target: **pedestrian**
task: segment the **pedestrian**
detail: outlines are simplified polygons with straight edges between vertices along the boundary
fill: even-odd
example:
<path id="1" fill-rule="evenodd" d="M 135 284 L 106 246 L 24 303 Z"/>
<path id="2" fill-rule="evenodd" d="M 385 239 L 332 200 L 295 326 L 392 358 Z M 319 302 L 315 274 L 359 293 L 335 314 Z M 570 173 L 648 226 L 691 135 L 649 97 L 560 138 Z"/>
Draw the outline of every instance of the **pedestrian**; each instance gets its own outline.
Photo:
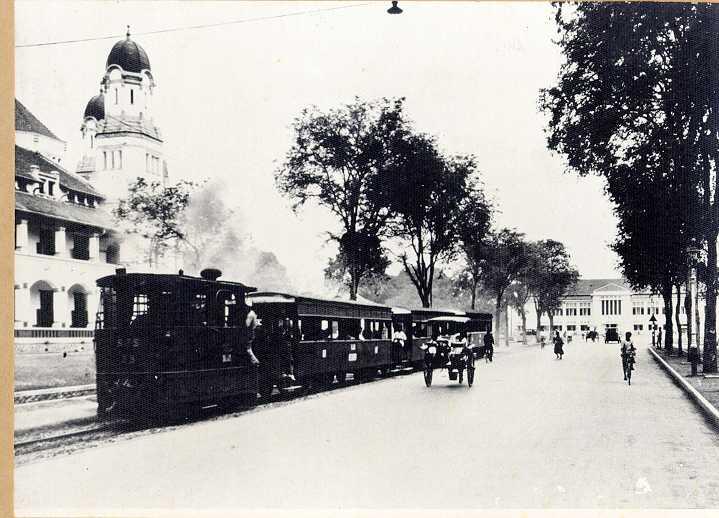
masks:
<path id="1" fill-rule="evenodd" d="M 559 333 L 559 331 L 555 331 L 554 344 L 554 352 L 557 359 L 561 360 L 563 356 L 564 352 L 563 351 L 563 347 L 564 343 Z"/>
<path id="2" fill-rule="evenodd" d="M 662 347 L 662 328 L 660 327 L 658 328 L 657 339 L 657 347 L 660 348 Z"/>
<path id="3" fill-rule="evenodd" d="M 490 329 L 485 335 L 483 340 L 485 353 L 485 357 L 487 362 L 493 362 L 493 353 L 495 340 Z"/>
<path id="4" fill-rule="evenodd" d="M 245 323 L 246 323 L 247 335 L 247 347 L 246 349 L 252 365 L 259 365 L 259 361 L 255 355 L 252 348 L 254 344 L 256 332 L 255 331 L 259 324 L 257 315 L 252 308 L 252 299 L 246 299 L 246 303 L 248 310 Z"/>
<path id="5" fill-rule="evenodd" d="M 625 340 L 621 343 L 620 352 L 624 377 L 625 382 L 627 379 L 628 371 L 633 370 L 635 361 L 636 349 L 631 339 L 632 333 L 627 331 L 625 335 Z"/>

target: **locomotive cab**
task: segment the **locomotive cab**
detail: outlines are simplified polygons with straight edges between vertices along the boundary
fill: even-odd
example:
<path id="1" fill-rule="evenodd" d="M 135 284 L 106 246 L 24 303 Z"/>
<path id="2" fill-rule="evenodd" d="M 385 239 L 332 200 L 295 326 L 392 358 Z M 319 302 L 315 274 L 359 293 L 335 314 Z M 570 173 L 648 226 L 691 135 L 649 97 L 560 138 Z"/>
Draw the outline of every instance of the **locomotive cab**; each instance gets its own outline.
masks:
<path id="1" fill-rule="evenodd" d="M 201 277 L 161 274 L 129 273 L 120 268 L 116 274 L 99 279 L 100 303 L 96 320 L 95 344 L 97 383 L 98 415 L 103 417 L 110 413 L 133 417 L 150 417 L 188 406 L 235 402 L 252 403 L 257 395 L 257 369 L 251 365 L 248 352 L 250 336 L 244 322 L 248 311 L 244 296 L 255 289 L 240 283 L 220 281 L 218 270 L 204 270 Z"/>

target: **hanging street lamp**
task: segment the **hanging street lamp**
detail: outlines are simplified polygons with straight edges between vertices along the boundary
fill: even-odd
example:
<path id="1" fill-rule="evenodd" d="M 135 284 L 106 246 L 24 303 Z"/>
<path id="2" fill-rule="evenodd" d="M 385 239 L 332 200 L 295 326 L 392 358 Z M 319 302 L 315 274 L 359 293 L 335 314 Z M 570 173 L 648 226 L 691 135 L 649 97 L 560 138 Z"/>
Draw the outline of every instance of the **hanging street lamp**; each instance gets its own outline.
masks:
<path id="1" fill-rule="evenodd" d="M 390 7 L 387 11 L 387 13 L 392 14 L 400 14 L 404 11 L 403 10 L 397 6 L 398 2 L 399 1 L 392 1 L 392 7 Z"/>

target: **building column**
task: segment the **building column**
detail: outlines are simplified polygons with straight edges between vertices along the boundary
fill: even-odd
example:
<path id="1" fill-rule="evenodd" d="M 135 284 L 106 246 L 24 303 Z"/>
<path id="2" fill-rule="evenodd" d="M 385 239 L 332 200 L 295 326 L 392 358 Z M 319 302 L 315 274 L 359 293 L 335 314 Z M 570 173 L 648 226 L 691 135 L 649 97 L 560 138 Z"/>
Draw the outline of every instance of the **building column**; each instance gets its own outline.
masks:
<path id="1" fill-rule="evenodd" d="M 67 257 L 68 255 L 66 237 L 66 231 L 65 227 L 61 226 L 55 230 L 55 256 L 63 257 Z"/>
<path id="2" fill-rule="evenodd" d="M 14 328 L 17 329 L 28 328 L 33 326 L 35 320 L 35 316 L 30 297 L 30 290 L 27 283 L 14 284 Z"/>
<path id="3" fill-rule="evenodd" d="M 89 242 L 88 246 L 89 250 L 89 260 L 97 260 L 100 255 L 100 243 L 99 234 L 93 233 L 89 238 Z"/>
<path id="4" fill-rule="evenodd" d="M 62 286 L 58 289 L 53 290 L 53 328 L 65 328 L 70 327 L 70 307 L 68 297 L 67 286 Z"/>
<path id="5" fill-rule="evenodd" d="M 21 252 L 27 252 L 28 242 L 28 221 L 25 219 L 21 219 L 16 222 L 16 231 L 15 246 L 15 250 Z"/>

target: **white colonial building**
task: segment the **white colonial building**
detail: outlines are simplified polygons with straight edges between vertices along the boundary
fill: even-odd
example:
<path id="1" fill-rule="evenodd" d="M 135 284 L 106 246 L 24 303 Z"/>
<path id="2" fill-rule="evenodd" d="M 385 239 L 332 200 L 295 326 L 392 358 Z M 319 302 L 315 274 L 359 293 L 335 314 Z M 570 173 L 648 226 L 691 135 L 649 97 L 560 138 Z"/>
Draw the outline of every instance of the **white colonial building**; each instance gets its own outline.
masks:
<path id="1" fill-rule="evenodd" d="M 654 295 L 648 292 L 635 292 L 624 279 L 580 279 L 561 300 L 561 306 L 554 314 L 554 330 L 571 335 L 580 335 L 594 329 L 603 335 L 607 328 L 616 328 L 620 334 L 630 330 L 635 335 L 651 335 L 650 319 L 654 316 L 658 327 L 664 327 L 665 318 L 663 298 L 659 295 Z M 542 316 L 537 330 L 536 314 L 533 302 L 531 298 L 525 308 L 527 319 L 527 328 L 548 334 L 549 328 L 549 319 L 546 314 Z M 521 331 L 521 318 L 514 314 L 514 333 L 518 335 Z M 686 325 L 686 317 L 683 304 L 680 309 L 680 318 L 683 329 Z M 700 300 L 700 313 L 703 317 L 703 302 Z"/>
<path id="2" fill-rule="evenodd" d="M 80 341 L 91 337 L 99 294 L 94 282 L 97 278 L 112 273 L 119 260 L 119 244 L 112 232 L 113 224 L 109 213 L 103 208 L 104 196 L 84 179 L 64 169 L 61 165 L 64 142 L 59 139 L 20 103 L 16 101 L 16 125 L 22 132 L 21 143 L 34 143 L 33 150 L 16 144 L 15 153 L 15 282 L 14 286 L 15 318 L 14 332 L 16 343 Z"/>
<path id="3" fill-rule="evenodd" d="M 167 178 L 160 133 L 154 122 L 152 107 L 155 84 L 146 52 L 131 39 L 128 31 L 127 37 L 113 46 L 106 61 L 99 94 L 89 101 L 84 112 L 81 127 L 83 147 L 76 172 L 69 172 L 64 165 L 66 145 L 21 103 L 16 100 L 15 209 L 15 340 L 17 344 L 89 341 L 93 336 L 94 318 L 98 303 L 97 278 L 114 273 L 120 262 L 120 237 L 113 230 L 116 226 L 111 215 L 111 208 L 126 195 L 129 184 L 140 177 L 164 182 Z M 123 242 L 123 267 L 137 262 L 137 251 L 127 242 Z"/>

